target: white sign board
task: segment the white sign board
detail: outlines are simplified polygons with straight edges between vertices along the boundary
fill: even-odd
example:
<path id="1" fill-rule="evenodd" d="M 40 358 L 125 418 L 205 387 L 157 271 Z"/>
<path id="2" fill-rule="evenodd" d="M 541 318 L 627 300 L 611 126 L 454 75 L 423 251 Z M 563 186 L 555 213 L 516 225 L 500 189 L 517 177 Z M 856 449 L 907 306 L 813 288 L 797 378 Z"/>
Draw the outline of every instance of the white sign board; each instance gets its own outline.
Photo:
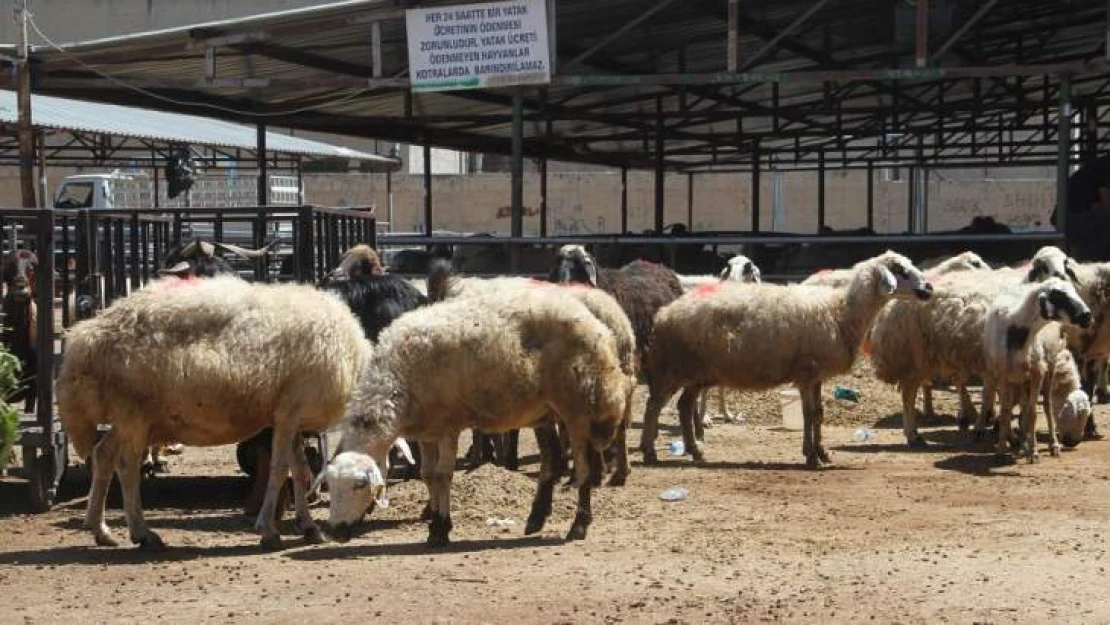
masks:
<path id="1" fill-rule="evenodd" d="M 507 1 L 406 10 L 406 21 L 410 82 L 413 91 L 431 91 L 550 83 L 550 69 L 545 0 L 512 0 Z"/>

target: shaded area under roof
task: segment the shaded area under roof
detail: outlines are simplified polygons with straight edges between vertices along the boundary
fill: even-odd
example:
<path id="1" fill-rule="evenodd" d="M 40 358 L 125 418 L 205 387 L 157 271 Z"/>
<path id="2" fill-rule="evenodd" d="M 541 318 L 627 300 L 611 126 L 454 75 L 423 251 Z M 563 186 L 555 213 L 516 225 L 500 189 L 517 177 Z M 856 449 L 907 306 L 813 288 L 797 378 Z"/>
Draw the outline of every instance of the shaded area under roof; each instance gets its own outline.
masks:
<path id="1" fill-rule="evenodd" d="M 134 107 L 92 102 L 34 94 L 32 98 L 33 125 L 38 128 L 129 137 L 174 144 L 256 150 L 257 128 L 211 118 Z M 297 155 L 315 158 L 336 158 L 360 161 L 387 168 L 395 166 L 397 160 L 344 147 L 274 132 L 266 132 L 267 152 L 286 155 Z M 15 91 L 0 90 L 0 123 L 14 128 L 18 120 L 17 96 Z"/>
<path id="2" fill-rule="evenodd" d="M 1108 5 L 1101 0 L 929 0 L 925 67 L 916 62 L 915 2 L 880 0 L 743 0 L 737 3 L 734 72 L 729 70 L 729 3 L 724 0 L 555 0 L 557 70 L 549 87 L 524 89 L 525 155 L 609 165 L 703 171 L 751 168 L 755 162 L 783 167 L 857 167 L 871 164 L 928 163 L 931 167 L 1055 163 L 1062 78 L 1067 76 L 1072 106 L 1084 115 L 1079 143 L 1087 151 L 1095 149 L 1104 132 L 1102 114 L 1110 100 L 1110 78 L 1104 60 Z M 261 119 L 278 126 L 495 153 L 509 153 L 512 88 L 413 94 L 408 90 L 404 12 L 394 0 L 351 1 L 148 33 L 33 49 L 34 89 L 40 92 L 198 113 L 251 122 Z M 371 24 L 379 23 L 381 68 L 372 67 Z M 429 0 L 420 7 L 459 3 Z"/>

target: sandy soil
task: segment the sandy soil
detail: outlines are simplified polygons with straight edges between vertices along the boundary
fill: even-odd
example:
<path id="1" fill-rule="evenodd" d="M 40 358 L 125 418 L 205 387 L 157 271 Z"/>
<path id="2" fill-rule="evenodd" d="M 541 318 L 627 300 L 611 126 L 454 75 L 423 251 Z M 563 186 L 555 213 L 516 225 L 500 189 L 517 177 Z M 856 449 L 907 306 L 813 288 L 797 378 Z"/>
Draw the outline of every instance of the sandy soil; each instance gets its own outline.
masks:
<path id="1" fill-rule="evenodd" d="M 23 514 L 23 482 L 0 479 L 0 623 L 145 621 L 178 622 L 332 622 L 358 617 L 360 622 L 669 623 L 777 621 L 812 622 L 1107 622 L 1110 612 L 1104 588 L 1110 520 L 1110 442 L 1083 443 L 1076 451 L 1032 465 L 994 466 L 988 445 L 969 443 L 946 417 L 927 424 L 928 451 L 908 452 L 902 444 L 896 391 L 871 380 L 864 369 L 832 382 L 856 388 L 863 394 L 859 405 L 829 399 L 826 438 L 837 466 L 817 473 L 802 469 L 801 433 L 781 430 L 774 393 L 743 395 L 744 424 L 720 424 L 708 431 L 707 463 L 696 467 L 686 459 L 670 459 L 655 469 L 637 465 L 627 487 L 601 489 L 594 497 L 595 521 L 585 542 L 563 543 L 573 510 L 573 493 L 557 490 L 554 516 L 541 535 L 522 537 L 537 466 L 530 435 L 521 473 L 488 466 L 455 475 L 453 546 L 433 553 L 423 545 L 426 529 L 417 519 L 426 492 L 419 483 L 402 483 L 392 488 L 393 507 L 373 514 L 367 533 L 344 545 L 306 546 L 290 535 L 284 552 L 263 554 L 240 509 L 247 481 L 236 473 L 232 448 L 192 449 L 171 460 L 171 473 L 143 485 L 148 519 L 172 547 L 168 553 L 150 556 L 129 548 L 97 549 L 81 527 L 85 481 L 76 475 L 63 503 L 46 515 Z M 687 501 L 665 504 L 657 494 L 674 485 L 690 489 Z M 875 441 L 853 443 L 852 432 L 861 425 L 876 428 Z M 677 435 L 674 413 L 665 413 L 661 446 Z M 109 512 L 110 523 L 122 538 L 125 531 L 118 507 Z M 938 392 L 940 410 L 954 411 L 954 396 Z M 511 519 L 512 527 L 491 527 L 489 519 Z M 1096 413 L 1106 425 L 1110 408 L 1099 406 Z"/>

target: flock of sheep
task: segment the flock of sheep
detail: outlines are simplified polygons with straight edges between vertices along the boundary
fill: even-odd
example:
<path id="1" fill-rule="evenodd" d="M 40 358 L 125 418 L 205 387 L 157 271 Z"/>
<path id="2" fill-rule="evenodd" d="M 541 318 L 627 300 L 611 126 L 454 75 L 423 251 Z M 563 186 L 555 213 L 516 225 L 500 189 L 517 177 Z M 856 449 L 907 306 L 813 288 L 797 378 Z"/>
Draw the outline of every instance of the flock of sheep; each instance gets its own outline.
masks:
<path id="1" fill-rule="evenodd" d="M 130 539 L 142 548 L 161 549 L 164 543 L 143 521 L 139 491 L 143 453 L 152 444 L 220 445 L 237 442 L 272 427 L 272 453 L 266 493 L 256 525 L 266 549 L 282 544 L 274 519 L 280 488 L 292 471 L 297 529 L 311 540 L 322 538 L 307 508 L 309 494 L 327 483 L 329 499 L 328 535 L 349 540 L 368 510 L 388 504 L 385 485 L 393 449 L 417 463 L 428 490 L 429 545 L 446 544 L 451 530 L 450 493 L 460 433 L 468 428 L 491 434 L 533 427 L 541 456 L 541 470 L 525 533 L 540 531 L 551 511 L 554 486 L 571 463 L 579 501 L 568 539 L 584 539 L 592 519 L 591 494 L 608 470 L 611 485 L 625 484 L 630 472 L 626 434 L 632 423 L 632 393 L 641 379 L 649 389 L 640 446 L 645 462 L 653 464 L 660 411 L 676 393 L 686 453 L 703 460 L 704 422 L 697 415 L 697 397 L 712 387 L 762 391 L 791 383 L 800 390 L 804 420 L 802 452 L 811 469 L 831 462 L 822 440 L 822 382 L 849 370 L 861 352 L 870 353 L 876 376 L 903 389 L 905 434 L 910 447 L 926 444 L 916 429 L 915 395 L 940 381 L 955 382 L 961 397 L 961 422 L 982 436 L 996 419 L 998 455 L 1007 461 L 1013 452 L 1036 460 L 1037 398 L 1043 398 L 1052 454 L 1096 434 L 1088 398 L 1096 371 L 1110 354 L 1110 267 L 1078 264 L 1055 247 L 1042 248 L 1025 267 L 993 270 L 972 253 L 961 254 L 924 272 L 904 256 L 889 251 L 847 269 L 816 274 L 802 284 L 762 284 L 757 266 L 739 255 L 717 277 L 685 280 L 661 265 L 637 261 L 617 270 L 602 269 L 582 246 L 563 246 L 548 281 L 508 277 L 483 280 L 453 275 L 448 265 L 430 267 L 426 298 L 402 278 L 385 273 L 372 249 L 356 245 L 320 290 L 306 285 L 253 284 L 209 271 L 176 271 L 71 328 L 57 386 L 60 416 L 77 452 L 93 464 L 86 523 L 100 546 L 117 544 L 104 522 L 104 503 L 113 472 L 120 478 Z M 324 431 L 339 422 L 344 432 L 337 453 L 314 483 L 305 458 L 302 433 Z M 976 414 L 966 386 L 981 378 L 984 407 Z M 1020 429 L 1011 432 L 1014 405 L 1020 407 Z M 100 424 L 112 424 L 107 436 L 95 437 Z"/>

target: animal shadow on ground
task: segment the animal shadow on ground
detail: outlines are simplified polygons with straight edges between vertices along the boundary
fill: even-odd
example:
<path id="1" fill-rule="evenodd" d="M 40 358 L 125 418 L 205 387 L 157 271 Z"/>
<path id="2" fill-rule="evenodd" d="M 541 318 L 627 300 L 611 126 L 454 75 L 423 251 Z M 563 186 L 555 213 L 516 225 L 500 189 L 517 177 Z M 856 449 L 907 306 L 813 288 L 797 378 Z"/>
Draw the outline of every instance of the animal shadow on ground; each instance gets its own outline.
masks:
<path id="1" fill-rule="evenodd" d="M 290 559 L 302 561 L 311 561 L 364 558 L 386 556 L 415 556 L 444 553 L 469 553 L 483 551 L 561 546 L 567 544 L 564 538 L 552 536 L 520 536 L 515 538 L 501 539 L 457 540 L 442 548 L 430 548 L 423 541 L 414 543 L 362 545 L 353 544 L 333 545 L 287 552 L 283 555 Z"/>
<path id="2" fill-rule="evenodd" d="M 969 433 L 952 430 L 935 430 L 922 432 L 922 437 L 927 441 L 928 446 L 921 448 L 911 448 L 902 440 L 891 443 L 875 443 L 869 442 L 842 444 L 831 447 L 832 450 L 854 453 L 950 453 L 954 451 L 965 451 L 979 446 L 980 442 L 973 439 Z M 989 451 L 989 446 L 984 446 L 982 451 Z"/>
<path id="3" fill-rule="evenodd" d="M 966 453 L 952 456 L 935 462 L 934 467 L 944 470 L 958 472 L 977 476 L 994 478 L 999 477 L 1028 477 L 1015 470 L 1015 465 L 1024 463 L 1024 459 L 1017 459 L 1016 462 L 1000 463 L 995 457 L 993 453 L 977 454 Z"/>
<path id="4" fill-rule="evenodd" d="M 803 459 L 799 458 L 798 462 L 760 461 L 712 461 L 694 462 L 688 457 L 660 459 L 656 464 L 646 465 L 641 461 L 633 461 L 633 466 L 647 469 L 660 468 L 667 469 L 682 468 L 729 471 L 735 470 L 772 471 L 814 471 L 807 467 Z M 844 464 L 837 464 L 834 459 L 833 463 L 822 468 L 821 471 L 832 470 L 856 470 L 860 468 Z"/>
<path id="5" fill-rule="evenodd" d="M 955 415 L 945 414 L 938 414 L 931 416 L 926 416 L 920 413 L 918 414 L 917 423 L 919 427 L 957 427 L 957 419 Z M 903 426 L 902 412 L 898 411 L 886 415 L 877 420 L 872 426 L 877 429 L 892 429 L 901 430 Z"/>
<path id="6" fill-rule="evenodd" d="M 239 545 L 229 545 L 200 548 L 191 546 L 181 547 L 169 546 L 165 552 L 148 552 L 129 547 L 104 548 L 89 546 L 69 546 L 50 549 L 39 549 L 19 551 L 0 552 L 0 566 L 50 566 L 87 565 L 91 566 L 136 564 L 158 562 L 186 561 L 210 557 L 240 557 L 264 554 L 254 537 L 244 536 L 245 542 Z M 292 548 L 300 544 L 295 540 L 291 540 L 286 543 Z M 126 539 L 121 535 L 116 538 Z"/>

